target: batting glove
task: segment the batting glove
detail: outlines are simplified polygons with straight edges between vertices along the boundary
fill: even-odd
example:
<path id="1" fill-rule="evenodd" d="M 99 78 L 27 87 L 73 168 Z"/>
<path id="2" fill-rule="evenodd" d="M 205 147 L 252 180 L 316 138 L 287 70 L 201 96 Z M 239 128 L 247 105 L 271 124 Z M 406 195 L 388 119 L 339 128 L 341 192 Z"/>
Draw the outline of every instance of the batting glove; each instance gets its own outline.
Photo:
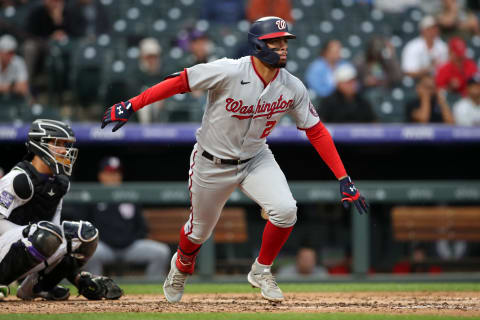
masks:
<path id="1" fill-rule="evenodd" d="M 344 208 L 349 209 L 352 203 L 354 204 L 360 214 L 367 213 L 369 208 L 369 206 L 364 197 L 360 193 L 355 186 L 351 180 L 352 179 L 348 176 L 339 181 L 340 183 L 340 190 L 341 200 Z"/>
<path id="2" fill-rule="evenodd" d="M 131 115 L 134 111 L 132 105 L 129 101 L 125 101 L 127 102 L 122 102 L 115 104 L 107 109 L 103 117 L 102 122 L 102 129 L 107 125 L 112 122 L 117 122 L 117 123 L 112 130 L 112 133 L 116 131 L 124 125 L 128 120 Z"/>

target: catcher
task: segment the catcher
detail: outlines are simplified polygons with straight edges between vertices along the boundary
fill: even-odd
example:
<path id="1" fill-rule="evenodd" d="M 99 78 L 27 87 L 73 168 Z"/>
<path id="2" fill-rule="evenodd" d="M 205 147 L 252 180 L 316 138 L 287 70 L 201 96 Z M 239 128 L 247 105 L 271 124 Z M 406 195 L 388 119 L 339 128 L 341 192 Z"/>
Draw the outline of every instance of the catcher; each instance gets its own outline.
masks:
<path id="1" fill-rule="evenodd" d="M 110 299 L 118 299 L 124 292 L 109 278 L 79 271 L 96 250 L 98 239 L 98 230 L 89 222 L 60 221 L 63 198 L 70 188 L 69 178 L 79 150 L 73 146 L 76 140 L 74 133 L 68 125 L 59 121 L 40 119 L 32 123 L 28 136 L 27 146 L 28 154 L 9 173 L 0 179 L 0 300 L 9 294 L 8 284 L 23 278 L 16 295 L 23 300 L 32 300 L 39 297 L 48 300 L 67 300 L 70 294 L 69 289 L 58 285 L 65 277 L 75 286 L 80 294 L 91 300 Z"/>

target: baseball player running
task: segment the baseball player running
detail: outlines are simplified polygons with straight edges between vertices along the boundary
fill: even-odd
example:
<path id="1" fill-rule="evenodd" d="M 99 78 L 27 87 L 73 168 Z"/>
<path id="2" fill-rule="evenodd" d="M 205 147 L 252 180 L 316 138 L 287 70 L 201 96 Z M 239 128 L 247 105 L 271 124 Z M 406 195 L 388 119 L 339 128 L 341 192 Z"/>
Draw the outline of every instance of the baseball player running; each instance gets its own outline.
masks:
<path id="1" fill-rule="evenodd" d="M 123 292 L 112 280 L 106 277 L 96 276 L 79 270 L 88 260 L 96 249 L 98 240 L 98 231 L 91 223 L 84 221 L 77 222 L 60 220 L 63 198 L 70 188 L 69 180 L 78 152 L 73 146 L 76 140 L 73 132 L 69 126 L 59 121 L 40 119 L 32 123 L 28 136 L 27 146 L 28 152 L 23 161 L 19 162 L 9 173 L 0 179 L 0 298 L 4 298 L 9 292 L 7 286 L 15 280 L 24 279 L 16 292 L 18 297 L 25 300 L 31 300 L 38 297 L 50 300 L 67 300 L 70 294 L 69 289 L 58 285 L 62 279 L 66 278 L 78 288 L 79 293 L 92 300 L 119 298 Z"/>
<path id="2" fill-rule="evenodd" d="M 180 239 L 177 252 L 172 257 L 171 268 L 163 287 L 166 299 L 173 303 L 181 300 L 187 278 L 194 272 L 195 260 L 201 246 L 210 236 L 231 193 L 238 187 L 249 197 L 261 206 L 269 218 L 265 226 L 259 255 L 255 260 L 247 277 L 252 286 L 260 288 L 262 296 L 271 301 L 282 301 L 284 297 L 271 272 L 273 262 L 289 236 L 296 221 L 297 207 L 286 180 L 266 142 L 266 138 L 278 123 L 282 116 L 288 113 L 294 118 L 298 128 L 305 131 L 310 141 L 340 182 L 341 201 L 347 206 L 353 202 L 360 213 L 368 211 L 367 204 L 347 174 L 329 133 L 320 120 L 301 81 L 284 69 L 287 63 L 288 41 L 296 37 L 288 31 L 287 23 L 283 19 L 271 16 L 260 18 L 251 25 L 248 36 L 252 55 L 235 60 L 225 58 L 208 63 L 195 65 L 171 76 L 128 101 L 118 103 L 107 109 L 102 121 L 102 128 L 112 122 L 116 123 L 112 131 L 116 131 L 127 122 L 132 113 L 153 102 L 193 90 L 208 90 L 208 97 L 202 123 L 196 134 L 197 141 L 191 154 L 189 176 L 189 187 L 191 199 L 191 212 L 188 220 L 180 231 Z"/>

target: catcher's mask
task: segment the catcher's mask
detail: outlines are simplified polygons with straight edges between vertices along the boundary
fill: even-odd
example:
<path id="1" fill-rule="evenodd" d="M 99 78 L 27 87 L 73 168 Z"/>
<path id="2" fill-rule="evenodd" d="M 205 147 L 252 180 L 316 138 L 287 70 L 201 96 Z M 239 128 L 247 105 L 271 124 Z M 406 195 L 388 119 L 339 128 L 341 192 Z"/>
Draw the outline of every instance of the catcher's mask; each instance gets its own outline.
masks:
<path id="1" fill-rule="evenodd" d="M 45 119 L 37 119 L 32 124 L 28 136 L 27 147 L 28 151 L 40 157 L 50 168 L 54 175 L 63 174 L 70 176 L 78 154 L 78 149 L 72 146 L 76 141 L 75 136 L 70 126 L 60 121 Z"/>
<path id="2" fill-rule="evenodd" d="M 248 43 L 250 44 L 251 54 L 266 63 L 274 67 L 279 67 L 280 55 L 273 50 L 269 48 L 265 42 L 265 40 L 279 38 L 295 39 L 297 37 L 288 31 L 288 24 L 284 19 L 273 16 L 266 16 L 268 17 L 263 17 L 255 21 L 250 27 L 248 35 Z"/>

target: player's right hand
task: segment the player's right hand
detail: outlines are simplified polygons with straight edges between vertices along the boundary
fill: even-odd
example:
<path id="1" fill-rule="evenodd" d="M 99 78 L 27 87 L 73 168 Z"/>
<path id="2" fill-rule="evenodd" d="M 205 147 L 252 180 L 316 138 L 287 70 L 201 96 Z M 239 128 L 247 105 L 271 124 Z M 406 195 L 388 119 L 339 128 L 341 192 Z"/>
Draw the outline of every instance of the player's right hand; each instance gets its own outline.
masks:
<path id="1" fill-rule="evenodd" d="M 125 102 L 122 102 L 115 104 L 107 109 L 102 119 L 102 124 L 101 128 L 103 129 L 107 124 L 114 122 L 118 123 L 113 127 L 112 132 L 116 131 L 124 125 L 128 120 L 131 115 L 134 111 L 132 105 L 129 100 Z"/>

